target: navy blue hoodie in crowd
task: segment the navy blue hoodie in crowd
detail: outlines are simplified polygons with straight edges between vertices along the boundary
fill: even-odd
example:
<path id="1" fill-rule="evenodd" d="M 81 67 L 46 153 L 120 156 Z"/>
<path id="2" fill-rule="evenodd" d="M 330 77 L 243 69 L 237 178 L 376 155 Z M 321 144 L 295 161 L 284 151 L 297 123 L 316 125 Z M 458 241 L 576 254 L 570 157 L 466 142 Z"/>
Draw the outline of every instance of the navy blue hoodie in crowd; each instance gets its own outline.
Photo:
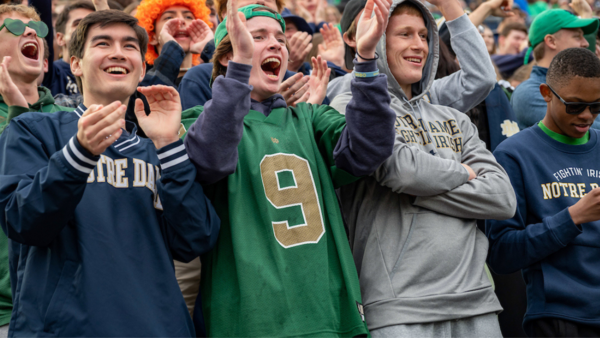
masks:
<path id="1" fill-rule="evenodd" d="M 537 125 L 519 132 L 501 143 L 494 152 L 498 162 L 503 166 L 509 176 L 517 198 L 517 212 L 511 220 L 486 220 L 486 231 L 490 244 L 488 263 L 496 273 L 507 274 L 522 270 L 527 287 L 527 310 L 524 320 L 524 327 L 529 336 L 533 334 L 528 324 L 533 320 L 543 318 L 558 318 L 600 328 L 600 287 L 600 221 L 575 225 L 567 208 L 578 202 L 583 195 L 600 186 L 600 155 L 599 132 L 591 128 L 589 141 L 581 145 L 570 145 L 554 140 Z"/>
<path id="2" fill-rule="evenodd" d="M 175 277 L 173 259 L 187 262 L 209 250 L 216 242 L 220 221 L 199 183 L 195 182 L 196 171 L 188 157 L 181 140 L 157 150 L 151 140 L 138 137 L 135 124 L 127 121 L 127 131 L 100 156 L 94 156 L 79 144 L 76 136 L 79 118 L 87 108 L 80 106 L 74 112 L 28 113 L 13 119 L 0 138 L 0 217 L 2 229 L 10 240 L 10 268 L 14 307 L 8 336 L 75 336 L 195 337 L 194 327 Z"/>

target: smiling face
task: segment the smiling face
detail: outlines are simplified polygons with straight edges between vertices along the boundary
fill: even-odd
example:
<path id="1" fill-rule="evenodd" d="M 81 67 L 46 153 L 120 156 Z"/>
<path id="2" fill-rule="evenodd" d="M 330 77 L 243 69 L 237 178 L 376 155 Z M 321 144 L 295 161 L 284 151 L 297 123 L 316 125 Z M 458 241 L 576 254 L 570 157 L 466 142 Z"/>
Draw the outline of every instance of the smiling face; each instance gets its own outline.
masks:
<path id="1" fill-rule="evenodd" d="M 491 29 L 487 27 L 483 31 L 482 35 L 488 51 L 488 53 L 492 54 L 494 52 L 495 48 L 495 44 L 494 35 Z"/>
<path id="2" fill-rule="evenodd" d="M 429 49 L 427 38 L 427 28 L 422 17 L 412 14 L 405 13 L 401 14 L 396 14 L 391 17 L 386 32 L 386 55 L 389 67 L 394 77 L 404 91 L 406 95 L 410 97 L 410 86 L 415 83 L 421 80 L 424 65 L 428 55 Z"/>
<path id="3" fill-rule="evenodd" d="M 64 34 L 59 32 L 56 33 L 58 45 L 62 47 L 63 57 L 64 62 L 70 62 L 70 56 L 68 50 L 68 45 L 71 39 L 72 35 L 77 28 L 81 20 L 94 11 L 84 8 L 77 8 L 69 11 L 69 18 L 65 26 L 65 30 Z"/>
<path id="4" fill-rule="evenodd" d="M 191 41 L 190 37 L 187 30 L 190 24 L 195 18 L 193 14 L 189 8 L 182 6 L 171 6 L 165 10 L 157 20 L 155 24 L 155 32 L 154 39 L 158 36 L 162 30 L 163 27 L 169 20 L 177 18 L 183 20 L 186 25 L 183 27 L 173 36 L 178 43 L 183 49 L 185 53 L 189 52 Z M 157 45 L 158 52 L 160 53 L 162 46 L 161 45 Z"/>
<path id="5" fill-rule="evenodd" d="M 286 47 L 286 38 L 278 21 L 268 17 L 258 16 L 247 21 L 247 27 L 254 39 L 254 49 L 251 74 L 249 84 L 253 86 L 251 97 L 258 101 L 263 101 L 278 92 L 280 84 L 287 68 L 288 58 L 288 51 Z"/>
<path id="6" fill-rule="evenodd" d="M 0 60 L 5 56 L 10 56 L 12 59 L 9 68 L 9 72 L 14 81 L 28 83 L 35 82 L 38 77 L 43 73 L 43 64 L 44 46 L 42 38 L 39 38 L 34 30 L 29 27 L 25 27 L 25 31 L 21 36 L 16 36 L 10 32 L 5 26 L 0 32 Z M 4 20 L 8 18 L 20 20 L 27 24 L 31 19 L 13 12 L 4 14 L 0 16 L 0 22 L 4 23 Z"/>
<path id="7" fill-rule="evenodd" d="M 139 82 L 143 79 L 145 72 L 145 65 L 142 61 L 142 56 L 140 50 L 140 44 L 134 30 L 126 24 L 118 23 L 102 27 L 97 24 L 89 28 L 83 51 L 83 57 L 79 59 L 73 55 L 71 62 L 71 68 L 74 75 L 81 78 L 83 96 L 86 104 L 104 102 L 125 101 L 135 92 Z"/>
<path id="8" fill-rule="evenodd" d="M 501 36 L 499 40 L 500 44 L 501 54 L 518 54 L 520 47 L 527 38 L 527 34 L 523 31 L 512 29 L 506 37 Z"/>
<path id="9" fill-rule="evenodd" d="M 585 109 L 582 113 L 575 115 L 567 114 L 565 105 L 549 89 L 544 83 L 539 90 L 547 103 L 547 113 L 543 123 L 550 129 L 560 134 L 575 138 L 580 138 L 585 135 L 598 115 L 591 113 L 589 107 Z M 583 102 L 587 103 L 596 102 L 600 102 L 600 78 L 586 78 L 574 76 L 571 81 L 558 88 L 553 88 L 562 99 L 567 102 Z"/>

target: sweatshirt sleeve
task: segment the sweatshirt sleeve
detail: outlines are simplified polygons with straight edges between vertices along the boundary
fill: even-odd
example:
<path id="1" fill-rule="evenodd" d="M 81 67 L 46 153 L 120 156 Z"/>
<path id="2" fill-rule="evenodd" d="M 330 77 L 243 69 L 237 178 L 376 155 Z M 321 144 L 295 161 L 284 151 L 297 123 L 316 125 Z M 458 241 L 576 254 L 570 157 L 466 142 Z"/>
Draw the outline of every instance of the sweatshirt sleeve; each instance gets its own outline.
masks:
<path id="1" fill-rule="evenodd" d="M 220 221 L 212 205 L 204 193 L 201 184 L 195 181 L 196 171 L 188 157 L 183 141 L 180 140 L 157 150 L 161 168 L 161 177 L 157 182 L 158 193 L 163 209 L 163 217 L 166 223 L 169 246 L 174 259 L 184 262 L 188 262 L 211 249 L 216 243 L 220 226 Z"/>
<path id="2" fill-rule="evenodd" d="M 252 65 L 239 64 L 229 61 L 226 77 L 220 76 L 213 82 L 213 99 L 207 102 L 202 113 L 190 127 L 184 142 L 190 158 L 197 170 L 197 179 L 204 184 L 212 184 L 233 173 L 237 165 L 238 155 L 237 148 L 241 140 L 243 132 L 243 119 L 249 113 L 251 101 L 250 94 L 253 87 L 248 84 Z"/>
<path id="3" fill-rule="evenodd" d="M 26 120 L 18 119 L 12 121 L 0 138 L 0 216 L 2 229 L 10 239 L 26 245 L 39 246 L 47 246 L 54 240 L 73 216 L 75 210 L 83 195 L 88 177 L 96 165 L 100 156 L 94 156 L 82 147 L 74 135 L 62 149 L 52 154 L 47 153 L 48 146 L 41 141 Z"/>
<path id="4" fill-rule="evenodd" d="M 367 78 L 354 77 L 351 84 L 352 96 L 346 108 L 345 114 L 346 120 L 346 125 L 337 143 L 333 153 L 336 167 L 356 176 L 363 176 L 372 173 L 385 159 L 391 155 L 394 141 L 394 124 L 395 114 L 390 107 L 391 100 L 387 88 L 387 76 L 381 75 Z M 376 61 L 360 62 L 355 62 L 355 68 L 357 72 L 370 72 L 378 70 Z"/>
<path id="5" fill-rule="evenodd" d="M 185 56 L 185 54 L 181 46 L 175 41 L 169 41 L 164 45 L 158 58 L 154 62 L 154 66 L 145 76 L 139 86 L 149 86 L 158 84 L 162 84 L 170 86 L 174 86 L 180 71 L 180 68 Z"/>
<path id="6" fill-rule="evenodd" d="M 451 38 L 452 47 L 460 63 L 461 70 L 447 76 L 434 81 L 430 89 L 431 103 L 452 107 L 461 112 L 465 112 L 471 109 L 484 100 L 494 87 L 496 80 L 496 74 L 483 39 L 466 14 L 447 23 Z"/>
<path id="7" fill-rule="evenodd" d="M 491 153 L 485 147 L 485 143 L 479 139 L 477 129 L 469 120 L 463 123 L 463 136 L 462 163 L 469 165 L 478 176 L 474 179 L 470 180 L 448 192 L 433 196 L 423 196 L 415 198 L 414 205 L 450 216 L 471 219 L 507 219 L 514 215 L 516 207 L 516 198 L 507 174 Z"/>
<path id="8" fill-rule="evenodd" d="M 527 204 L 525 192 L 525 184 L 519 164 L 509 155 L 501 151 L 496 151 L 494 154 L 499 162 L 506 170 L 510 176 L 511 183 L 516 195 L 517 203 L 516 213 L 512 218 L 505 220 L 486 220 L 486 234 L 489 240 L 490 247 L 488 257 L 488 262 L 493 271 L 502 274 L 513 273 L 536 263 L 563 248 L 583 232 L 581 228 L 574 224 L 567 207 L 552 216 L 544 218 L 541 223 L 527 224 Z"/>

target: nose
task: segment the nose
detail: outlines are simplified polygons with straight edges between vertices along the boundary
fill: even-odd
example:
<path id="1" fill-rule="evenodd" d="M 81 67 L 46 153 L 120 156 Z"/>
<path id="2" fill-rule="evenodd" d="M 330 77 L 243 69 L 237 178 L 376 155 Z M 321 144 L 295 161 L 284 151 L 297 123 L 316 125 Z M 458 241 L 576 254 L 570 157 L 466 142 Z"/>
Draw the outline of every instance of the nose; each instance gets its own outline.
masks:
<path id="1" fill-rule="evenodd" d="M 580 120 L 589 121 L 595 119 L 595 117 L 591 112 L 589 105 L 583 112 L 577 115 L 577 116 Z"/>
<path id="2" fill-rule="evenodd" d="M 584 38 L 583 40 L 582 38 L 582 42 L 581 46 L 582 48 L 586 48 L 590 46 L 589 45 L 588 41 Z"/>
<path id="3" fill-rule="evenodd" d="M 270 34 L 269 36 L 268 47 L 271 50 L 280 50 L 282 46 L 275 36 L 275 35 Z"/>
<path id="4" fill-rule="evenodd" d="M 115 43 L 112 48 L 111 52 L 108 57 L 113 60 L 125 60 L 125 55 L 123 51 L 123 45 L 122 47 L 119 43 Z"/>
<path id="5" fill-rule="evenodd" d="M 35 30 L 28 26 L 25 27 L 25 32 L 22 34 L 25 36 L 37 36 L 37 34 Z"/>
<path id="6" fill-rule="evenodd" d="M 427 43 L 427 40 L 423 41 L 419 35 L 417 34 L 415 34 L 415 38 L 413 39 L 414 43 L 413 42 L 412 49 L 414 50 L 418 50 L 420 51 L 424 49 Z"/>

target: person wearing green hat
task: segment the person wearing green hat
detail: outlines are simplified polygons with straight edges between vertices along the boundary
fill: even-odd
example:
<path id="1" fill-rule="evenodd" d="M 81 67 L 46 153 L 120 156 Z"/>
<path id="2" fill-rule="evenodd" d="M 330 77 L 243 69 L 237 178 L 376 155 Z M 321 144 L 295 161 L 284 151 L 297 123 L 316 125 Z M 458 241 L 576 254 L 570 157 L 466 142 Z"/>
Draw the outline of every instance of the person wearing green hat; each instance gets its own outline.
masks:
<path id="1" fill-rule="evenodd" d="M 220 235 L 214 250 L 202 256 L 201 300 L 207 336 L 228 337 L 295 337 L 302 336 L 353 337 L 369 334 L 364 318 L 359 281 L 334 189 L 370 174 L 393 152 L 395 115 L 391 109 L 386 76 L 378 73 L 376 45 L 386 26 L 391 0 L 369 0 L 365 9 L 368 19 L 361 20 L 357 32 L 356 78 L 352 84 L 355 100 L 351 101 L 345 116 L 328 106 L 320 104 L 325 96 L 330 71 L 322 58 L 312 59 L 313 68 L 304 102 L 288 107 L 283 96 L 278 93 L 289 59 L 284 21 L 279 14 L 265 6 L 250 5 L 237 10 L 237 0 L 230 0 L 226 19 L 216 30 L 212 89 L 213 97 L 202 107 L 195 107 L 183 112 L 182 125 L 188 130 L 184 141 L 188 154 L 198 171 L 197 180 L 206 186 L 207 195 L 213 202 L 222 221 Z"/>
<path id="2" fill-rule="evenodd" d="M 598 31 L 599 23 L 597 18 L 582 19 L 565 10 L 559 9 L 552 9 L 539 14 L 535 19 L 530 27 L 529 36 L 529 42 L 530 46 L 524 59 L 529 61 L 529 55 L 533 54 L 536 63 L 533 67 L 530 78 L 519 85 L 512 94 L 511 103 L 521 130 L 534 125 L 543 119 L 546 113 L 546 104 L 540 92 L 540 85 L 546 82 L 546 73 L 551 62 L 558 53 L 565 49 L 575 47 L 586 48 L 590 45 L 583 36 Z M 600 129 L 600 122 L 596 121 L 591 128 Z"/>

